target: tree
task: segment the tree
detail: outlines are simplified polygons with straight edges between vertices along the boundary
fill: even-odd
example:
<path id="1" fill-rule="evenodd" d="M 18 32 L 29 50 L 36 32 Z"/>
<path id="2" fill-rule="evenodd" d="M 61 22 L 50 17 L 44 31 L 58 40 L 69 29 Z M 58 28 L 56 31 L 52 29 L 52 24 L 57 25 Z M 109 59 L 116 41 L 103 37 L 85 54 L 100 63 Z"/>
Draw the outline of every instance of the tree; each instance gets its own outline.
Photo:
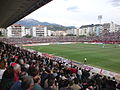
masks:
<path id="1" fill-rule="evenodd" d="M 32 36 L 27 34 L 28 35 L 26 35 L 23 37 L 29 38 L 33 37 Z"/>
<path id="2" fill-rule="evenodd" d="M 86 35 L 81 35 L 78 37 L 86 37 Z"/>
<path id="3" fill-rule="evenodd" d="M 2 32 L 0 30 L 0 36 L 2 36 Z"/>
<path id="4" fill-rule="evenodd" d="M 65 36 L 77 36 L 73 34 L 72 34 L 68 34 Z"/>
<path id="5" fill-rule="evenodd" d="M 96 36 L 96 33 L 92 32 L 93 33 L 89 33 L 89 36 Z"/>

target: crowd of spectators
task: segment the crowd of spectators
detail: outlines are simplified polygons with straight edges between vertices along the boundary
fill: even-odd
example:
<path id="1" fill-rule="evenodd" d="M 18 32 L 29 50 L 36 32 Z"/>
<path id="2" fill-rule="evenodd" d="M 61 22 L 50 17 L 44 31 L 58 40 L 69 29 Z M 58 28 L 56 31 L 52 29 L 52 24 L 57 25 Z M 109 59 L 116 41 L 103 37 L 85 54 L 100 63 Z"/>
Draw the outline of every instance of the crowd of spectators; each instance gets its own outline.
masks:
<path id="1" fill-rule="evenodd" d="M 66 62 L 59 60 L 53 60 L 44 56 L 39 55 L 37 52 L 31 52 L 27 50 L 20 47 L 17 47 L 13 45 L 2 43 L 4 42 L 0 42 L 0 90 L 120 90 L 120 82 L 116 81 L 116 80 L 114 77 L 112 78 L 104 76 L 94 73 L 90 73 L 90 71 L 85 70 L 75 65 L 66 63 Z"/>
<path id="2" fill-rule="evenodd" d="M 10 44 L 22 44 L 20 43 L 25 44 L 40 43 L 47 43 L 62 42 L 94 42 L 105 43 L 110 44 L 108 43 L 116 44 L 120 44 L 120 32 L 115 32 L 111 33 L 106 33 L 102 35 L 98 36 L 82 36 L 84 37 L 76 36 L 58 36 L 44 37 L 39 37 L 25 38 L 26 37 L 18 38 L 0 38 L 0 41 L 3 41 Z"/>

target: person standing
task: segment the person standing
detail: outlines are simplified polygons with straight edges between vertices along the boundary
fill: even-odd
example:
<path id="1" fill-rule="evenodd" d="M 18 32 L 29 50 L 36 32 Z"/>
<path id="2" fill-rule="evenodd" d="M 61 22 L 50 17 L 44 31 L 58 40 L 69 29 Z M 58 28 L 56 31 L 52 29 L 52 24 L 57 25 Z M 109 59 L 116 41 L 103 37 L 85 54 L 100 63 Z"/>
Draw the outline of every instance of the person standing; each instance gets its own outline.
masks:
<path id="1" fill-rule="evenodd" d="M 84 64 L 87 64 L 87 58 L 85 56 L 84 60 Z"/>

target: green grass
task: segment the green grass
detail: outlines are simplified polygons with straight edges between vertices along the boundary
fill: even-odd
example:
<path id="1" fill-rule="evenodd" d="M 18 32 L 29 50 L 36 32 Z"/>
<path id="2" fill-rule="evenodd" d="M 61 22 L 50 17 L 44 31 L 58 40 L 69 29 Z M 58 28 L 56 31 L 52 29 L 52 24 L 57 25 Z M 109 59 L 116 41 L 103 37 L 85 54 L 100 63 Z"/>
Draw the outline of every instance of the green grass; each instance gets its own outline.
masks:
<path id="1" fill-rule="evenodd" d="M 116 45 L 117 46 L 115 49 L 115 45 L 108 45 L 110 44 L 105 45 L 105 48 L 102 47 L 102 45 L 92 44 L 69 44 L 65 45 L 56 45 L 40 46 L 29 46 L 25 48 L 28 48 L 38 51 L 51 54 L 73 60 L 83 63 L 85 56 L 87 59 L 87 64 L 93 66 L 100 68 L 101 68 L 115 72 L 120 73 L 120 46 Z"/>

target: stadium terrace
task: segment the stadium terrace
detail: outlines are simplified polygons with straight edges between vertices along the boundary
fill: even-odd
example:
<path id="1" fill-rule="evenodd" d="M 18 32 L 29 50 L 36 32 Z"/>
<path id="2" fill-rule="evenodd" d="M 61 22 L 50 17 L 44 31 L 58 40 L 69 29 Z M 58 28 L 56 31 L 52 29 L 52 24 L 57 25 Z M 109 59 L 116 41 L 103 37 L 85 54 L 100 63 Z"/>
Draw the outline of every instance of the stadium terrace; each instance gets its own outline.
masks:
<path id="1" fill-rule="evenodd" d="M 26 44 L 39 43 L 43 43 L 58 42 L 83 42 L 81 43 L 86 42 L 90 42 L 90 43 L 94 42 L 98 43 L 113 44 L 120 44 L 120 32 L 116 32 L 112 33 L 107 33 L 103 35 L 99 36 L 87 36 L 89 37 L 85 36 L 84 37 L 74 36 L 65 36 L 51 37 L 38 37 L 26 38 L 22 37 L 24 38 L 0 38 L 0 41 L 7 42 L 5 43 L 12 44 Z"/>
<path id="2" fill-rule="evenodd" d="M 120 88 L 120 82 L 118 81 L 113 77 L 109 77 L 103 76 L 99 74 L 94 73 L 90 73 L 90 70 L 86 70 L 82 68 L 80 68 L 75 65 L 68 63 L 65 62 L 61 60 L 53 60 L 44 56 L 40 55 L 39 56 L 36 52 L 32 52 L 17 46 L 16 48 L 16 44 L 26 44 L 39 43 L 58 42 L 100 42 L 105 43 L 120 44 L 120 32 L 116 32 L 118 33 L 108 33 L 104 35 L 100 36 L 88 37 L 49 37 L 43 38 L 45 37 L 35 38 L 0 38 L 0 72 L 0 90 L 119 90 Z"/>

